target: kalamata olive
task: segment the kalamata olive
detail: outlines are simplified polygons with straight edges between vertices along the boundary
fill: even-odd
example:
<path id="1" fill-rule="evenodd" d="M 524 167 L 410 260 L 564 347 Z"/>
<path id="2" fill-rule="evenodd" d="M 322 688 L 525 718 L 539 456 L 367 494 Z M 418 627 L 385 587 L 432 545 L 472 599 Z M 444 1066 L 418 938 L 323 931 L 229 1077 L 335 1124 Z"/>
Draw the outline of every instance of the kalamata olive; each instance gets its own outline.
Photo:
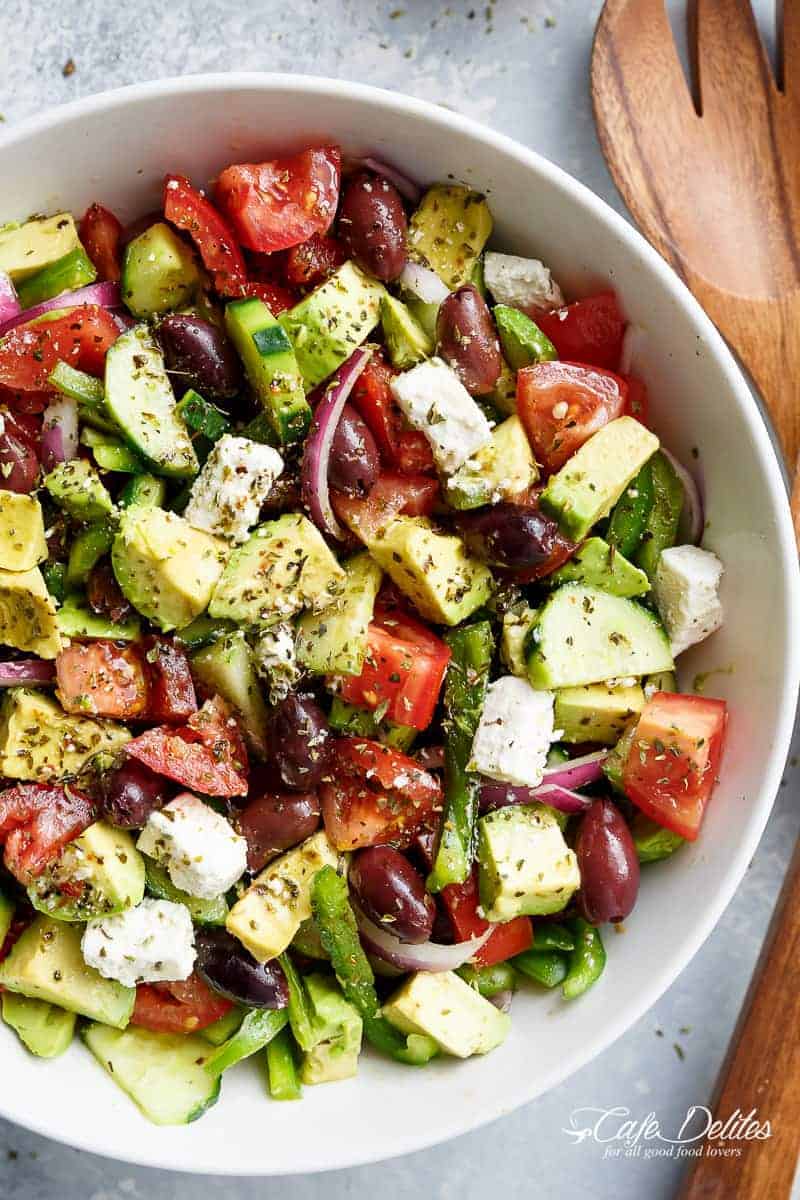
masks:
<path id="1" fill-rule="evenodd" d="M 86 595 L 88 604 L 94 613 L 107 617 L 111 621 L 117 623 L 124 621 L 132 613 L 132 607 L 122 592 L 114 574 L 110 560 L 106 559 L 95 565 L 90 572 L 86 584 Z"/>
<path id="2" fill-rule="evenodd" d="M 414 944 L 425 942 L 430 938 L 436 914 L 435 902 L 426 890 L 422 876 L 400 852 L 388 846 L 377 846 L 361 850 L 353 858 L 349 873 L 349 882 L 358 903 L 365 915 L 377 925 L 384 927 L 404 942 Z"/>
<path id="3" fill-rule="evenodd" d="M 400 194 L 387 180 L 365 171 L 360 171 L 351 177 L 345 188 L 341 204 L 338 228 L 339 237 L 358 266 L 381 281 L 392 281 L 400 275 L 406 260 L 407 221 Z"/>
<path id="4" fill-rule="evenodd" d="M 559 530 L 556 522 L 531 505 L 518 505 L 508 502 L 501 502 L 491 507 L 459 515 L 456 524 L 469 549 L 475 556 L 492 565 L 513 569 L 534 567 L 547 560 L 556 545 Z"/>
<path id="5" fill-rule="evenodd" d="M 164 353 L 166 366 L 176 390 L 181 394 L 190 387 L 197 389 L 206 399 L 213 401 L 225 401 L 235 396 L 242 385 L 241 367 L 235 351 L 223 332 L 210 322 L 191 315 L 174 314 L 164 318 L 158 329 L 158 337 Z"/>
<path id="6" fill-rule="evenodd" d="M 250 871 L 258 871 L 280 853 L 296 845 L 312 835 L 318 827 L 320 819 L 320 806 L 316 792 L 268 792 L 250 800 L 240 813 L 237 820 L 237 828 L 248 843 L 248 867 Z"/>
<path id="7" fill-rule="evenodd" d="M 629 915 L 635 904 L 638 892 L 640 873 L 639 863 L 630 829 L 616 806 L 610 799 L 597 799 L 582 817 L 575 844 L 581 880 L 578 904 L 586 920 L 595 925 L 611 921 L 621 921 Z"/>
<path id="8" fill-rule="evenodd" d="M 283 783 L 287 788 L 305 792 L 316 787 L 325 773 L 330 758 L 331 744 L 330 728 L 323 712 L 310 698 L 292 692 L 276 707 L 268 729 L 270 755 L 277 768 Z"/>
<path id="9" fill-rule="evenodd" d="M 481 295 L 472 284 L 466 284 L 448 295 L 439 306 L 436 326 L 438 349 L 440 354 L 456 372 L 465 388 L 473 395 L 479 396 L 489 394 L 496 384 L 502 369 L 502 361 L 497 333 L 488 308 Z"/>
<path id="10" fill-rule="evenodd" d="M 100 781 L 100 792 L 105 813 L 112 824 L 124 828 L 141 828 L 146 822 L 150 814 L 163 806 L 170 797 L 173 789 L 167 780 L 134 759 L 125 758 L 120 765 L 104 773 Z"/>
<path id="11" fill-rule="evenodd" d="M 196 930 L 195 939 L 197 953 L 196 968 L 210 986 L 228 999 L 251 1008 L 266 1009 L 281 1009 L 287 1007 L 289 999 L 289 988 L 282 968 L 276 960 L 258 963 L 241 944 L 223 929 L 207 927 Z"/>
<path id="12" fill-rule="evenodd" d="M 348 404 L 344 406 L 332 443 L 329 462 L 328 481 L 333 489 L 348 496 L 365 496 L 376 482 L 380 468 L 379 454 L 373 435 L 356 410 Z"/>

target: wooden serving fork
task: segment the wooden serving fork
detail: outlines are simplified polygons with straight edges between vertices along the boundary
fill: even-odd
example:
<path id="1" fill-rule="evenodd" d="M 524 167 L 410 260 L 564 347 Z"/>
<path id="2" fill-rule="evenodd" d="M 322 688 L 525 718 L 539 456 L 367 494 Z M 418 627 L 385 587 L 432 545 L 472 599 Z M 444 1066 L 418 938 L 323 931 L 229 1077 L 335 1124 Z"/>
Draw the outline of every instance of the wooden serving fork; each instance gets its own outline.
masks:
<path id="1" fill-rule="evenodd" d="M 800 36 L 800 0 L 782 0 L 778 78 L 774 77 L 748 0 L 689 0 L 689 34 L 694 96 L 685 78 L 663 0 L 606 0 L 596 32 L 591 67 L 592 98 L 601 146 L 618 189 L 640 228 L 688 285 L 748 369 L 765 402 L 793 477 L 792 510 L 796 534 L 800 542 Z M 788 1200 L 796 1167 L 800 1121 L 800 847 L 795 853 L 720 1081 L 714 1107 L 716 1117 L 757 1108 L 760 1121 L 770 1120 L 773 1136 L 765 1141 L 740 1143 L 741 1157 L 700 1157 L 681 1190 L 682 1200 Z"/>

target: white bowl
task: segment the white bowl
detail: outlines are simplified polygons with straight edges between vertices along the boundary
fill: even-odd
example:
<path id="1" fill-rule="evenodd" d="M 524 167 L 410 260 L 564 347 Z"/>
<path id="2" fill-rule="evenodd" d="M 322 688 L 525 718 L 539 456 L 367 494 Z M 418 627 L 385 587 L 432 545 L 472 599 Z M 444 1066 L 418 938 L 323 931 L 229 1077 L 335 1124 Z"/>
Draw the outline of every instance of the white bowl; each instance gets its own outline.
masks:
<path id="1" fill-rule="evenodd" d="M 552 995 L 521 994 L 515 999 L 512 1035 L 499 1051 L 467 1062 L 440 1061 L 419 1072 L 366 1054 L 356 1080 L 307 1090 L 300 1105 L 269 1102 L 260 1063 L 251 1062 L 225 1077 L 220 1101 L 196 1125 L 157 1129 L 146 1122 L 79 1043 L 53 1064 L 32 1060 L 9 1032 L 0 1034 L 0 1112 L 11 1120 L 77 1147 L 146 1165 L 209 1173 L 278 1174 L 344 1167 L 405 1153 L 463 1133 L 536 1097 L 588 1062 L 633 1024 L 675 979 L 711 931 L 741 880 L 768 817 L 788 748 L 798 688 L 798 567 L 781 472 L 750 391 L 716 331 L 679 280 L 631 226 L 576 181 L 523 146 L 431 104 L 359 85 L 304 77 L 236 74 L 184 78 L 135 86 L 78 102 L 23 123 L 0 137 L 0 221 L 64 207 L 80 213 L 95 198 L 128 220 L 157 206 L 164 172 L 182 171 L 201 184 L 230 161 L 257 160 L 322 139 L 340 142 L 349 153 L 384 156 L 424 182 L 453 176 L 487 192 L 496 221 L 495 244 L 499 249 L 540 256 L 574 295 L 607 283 L 619 290 L 629 317 L 647 330 L 650 344 L 641 367 L 652 398 L 653 423 L 669 447 L 687 462 L 698 447 L 708 499 L 708 543 L 725 561 L 726 626 L 690 656 L 685 675 L 734 667 L 711 678 L 708 691 L 728 699 L 731 715 L 723 772 L 698 843 L 644 873 L 640 898 L 623 936 L 607 936 L 608 965 L 601 983 L 571 1005 Z"/>

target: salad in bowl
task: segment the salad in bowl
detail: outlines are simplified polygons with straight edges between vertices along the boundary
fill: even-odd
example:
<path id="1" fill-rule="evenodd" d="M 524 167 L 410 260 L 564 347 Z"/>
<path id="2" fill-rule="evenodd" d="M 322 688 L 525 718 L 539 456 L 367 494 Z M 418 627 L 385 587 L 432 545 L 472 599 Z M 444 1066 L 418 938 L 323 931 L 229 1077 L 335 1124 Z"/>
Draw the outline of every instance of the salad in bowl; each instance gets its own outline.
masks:
<path id="1" fill-rule="evenodd" d="M 488 198 L 450 179 L 423 189 L 377 159 L 347 160 L 333 143 L 281 158 L 226 166 L 208 186 L 170 173 L 158 209 L 125 226 L 98 201 L 84 213 L 56 212 L 0 227 L 0 775 L 0 1003 L 7 1032 L 43 1059 L 64 1053 L 77 1034 L 114 1083 L 156 1124 L 186 1124 L 217 1101 L 223 1074 L 253 1054 L 264 1057 L 272 1099 L 298 1099 L 303 1087 L 353 1077 L 363 1050 L 420 1069 L 435 1058 L 482 1056 L 505 1041 L 513 1004 L 572 1003 L 603 982 L 605 928 L 634 920 L 642 865 L 671 856 L 699 836 L 724 751 L 726 702 L 679 692 L 674 659 L 719 629 L 721 561 L 703 546 L 703 503 L 697 482 L 650 425 L 646 389 L 631 370 L 632 329 L 614 292 L 567 298 L 545 263 L 496 249 Z"/>

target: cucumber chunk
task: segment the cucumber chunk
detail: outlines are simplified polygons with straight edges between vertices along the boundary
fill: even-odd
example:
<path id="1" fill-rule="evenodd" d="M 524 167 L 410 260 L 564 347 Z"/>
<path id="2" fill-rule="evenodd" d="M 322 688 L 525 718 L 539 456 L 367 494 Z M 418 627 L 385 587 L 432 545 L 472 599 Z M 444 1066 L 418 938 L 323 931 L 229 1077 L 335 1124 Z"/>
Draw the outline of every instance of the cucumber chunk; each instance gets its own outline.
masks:
<path id="1" fill-rule="evenodd" d="M 76 1020 L 76 1014 L 41 1000 L 33 999 L 7 991 L 2 997 L 2 1017 L 4 1022 L 16 1032 L 22 1042 L 31 1053 L 41 1058 L 55 1058 L 64 1052 L 72 1042 Z"/>

